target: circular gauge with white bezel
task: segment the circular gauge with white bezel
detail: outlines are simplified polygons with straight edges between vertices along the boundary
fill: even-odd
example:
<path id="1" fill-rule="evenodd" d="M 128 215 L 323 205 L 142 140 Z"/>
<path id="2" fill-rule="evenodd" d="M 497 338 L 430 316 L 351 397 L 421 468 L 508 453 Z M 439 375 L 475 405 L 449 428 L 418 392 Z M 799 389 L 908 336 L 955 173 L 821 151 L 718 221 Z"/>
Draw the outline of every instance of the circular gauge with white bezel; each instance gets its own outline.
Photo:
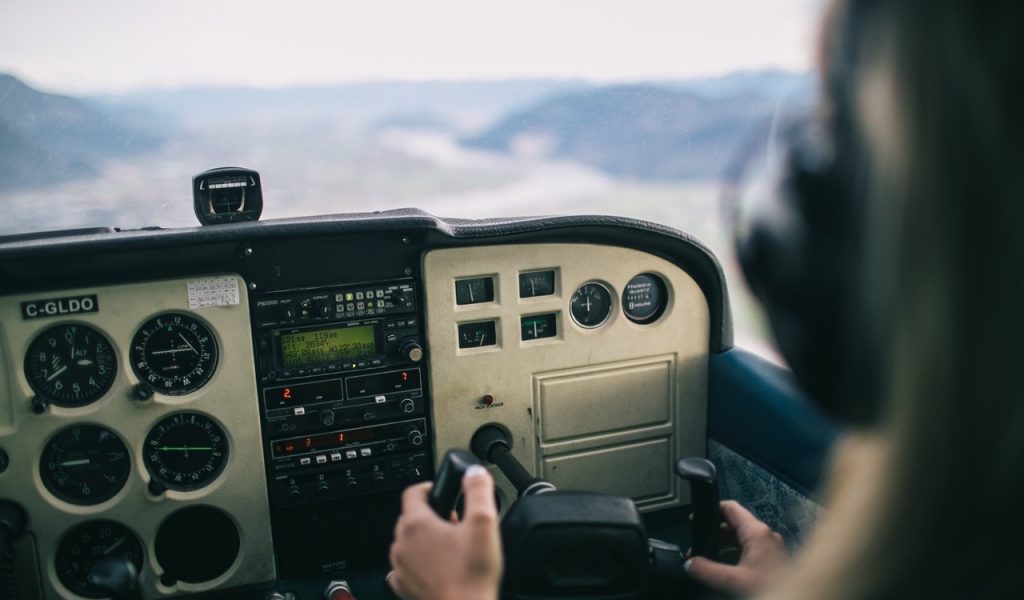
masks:
<path id="1" fill-rule="evenodd" d="M 608 287 L 599 282 L 593 281 L 582 284 L 576 289 L 570 300 L 570 313 L 573 319 L 579 326 L 589 329 L 596 328 L 604 324 L 609 318 L 612 311 L 613 297 Z"/>
<path id="2" fill-rule="evenodd" d="M 37 335 L 27 350 L 24 362 L 25 374 L 32 389 L 39 395 L 56 405 L 67 407 L 81 407 L 96 401 L 108 391 L 113 383 L 117 369 L 114 349 L 110 342 L 97 329 L 78 323 L 65 323 L 50 327 Z"/>
<path id="3" fill-rule="evenodd" d="M 166 313 L 152 317 L 138 329 L 131 343 L 130 358 L 133 370 L 139 379 L 157 391 L 167 395 L 183 395 L 196 391 L 209 381 L 217 367 L 218 351 L 215 337 L 209 327 L 196 317 L 180 313 Z"/>

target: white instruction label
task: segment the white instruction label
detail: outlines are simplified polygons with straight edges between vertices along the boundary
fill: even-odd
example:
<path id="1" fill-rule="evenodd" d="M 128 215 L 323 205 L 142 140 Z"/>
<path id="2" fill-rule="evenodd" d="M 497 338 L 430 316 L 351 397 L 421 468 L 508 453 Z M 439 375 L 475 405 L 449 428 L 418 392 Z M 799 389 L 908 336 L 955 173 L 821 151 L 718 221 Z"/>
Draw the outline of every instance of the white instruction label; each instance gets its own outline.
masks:
<path id="1" fill-rule="evenodd" d="M 193 309 L 216 306 L 238 305 L 240 301 L 240 295 L 237 277 L 212 277 L 188 281 L 187 286 L 189 308 Z"/>

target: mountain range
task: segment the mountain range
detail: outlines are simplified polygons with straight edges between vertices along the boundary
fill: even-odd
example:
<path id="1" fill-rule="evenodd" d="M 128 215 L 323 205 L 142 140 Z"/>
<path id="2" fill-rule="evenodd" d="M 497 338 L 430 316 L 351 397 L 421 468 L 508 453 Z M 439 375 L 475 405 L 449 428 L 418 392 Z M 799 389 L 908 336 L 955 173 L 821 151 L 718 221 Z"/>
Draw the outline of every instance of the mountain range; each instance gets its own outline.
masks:
<path id="1" fill-rule="evenodd" d="M 714 178 L 721 175 L 749 139 L 763 135 L 774 119 L 785 118 L 806 109 L 813 99 L 809 78 L 780 82 L 785 76 L 765 74 L 756 81 L 749 76 L 716 81 L 717 85 L 653 84 L 619 85 L 557 95 L 509 115 L 482 132 L 463 139 L 464 144 L 486 150 L 514 154 L 525 154 L 584 163 L 615 176 L 646 180 L 678 180 Z"/>
<path id="2" fill-rule="evenodd" d="M 41 186 L 46 184 L 95 174 L 104 160 L 129 156 L 154 149 L 162 142 L 164 136 L 136 120 L 131 113 L 119 114 L 103 110 L 87 100 L 39 91 L 28 86 L 13 76 L 0 74 L 0 189 Z"/>
<path id="3" fill-rule="evenodd" d="M 196 88 L 142 91 L 85 97 L 74 97 L 35 90 L 11 75 L 0 75 L 0 191 L 93 176 L 110 160 L 132 158 L 153 151 L 175 136 L 232 123 L 247 127 L 288 127 L 290 123 L 372 132 L 392 128 L 448 132 L 466 146 L 504 154 L 525 154 L 584 163 L 614 176 L 656 180 L 707 179 L 719 175 L 741 141 L 769 122 L 782 106 L 807 106 L 813 98 L 813 82 L 807 74 L 772 71 L 751 71 L 712 78 L 617 85 L 601 85 L 579 80 L 547 80 L 376 82 L 266 90 L 247 88 Z"/>

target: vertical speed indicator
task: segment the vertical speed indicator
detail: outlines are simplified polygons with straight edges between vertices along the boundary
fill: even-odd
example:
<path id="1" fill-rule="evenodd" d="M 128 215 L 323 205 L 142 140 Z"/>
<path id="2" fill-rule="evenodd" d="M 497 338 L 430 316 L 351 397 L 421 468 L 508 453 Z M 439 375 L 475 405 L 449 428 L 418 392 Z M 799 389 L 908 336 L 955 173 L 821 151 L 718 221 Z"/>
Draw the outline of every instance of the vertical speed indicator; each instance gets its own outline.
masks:
<path id="1" fill-rule="evenodd" d="M 209 327 L 197 318 L 182 313 L 166 313 L 151 318 L 142 325 L 132 339 L 130 356 L 133 370 L 138 378 L 159 392 L 169 395 L 181 395 L 194 392 L 208 382 L 217 366 L 218 350 L 215 338 Z"/>

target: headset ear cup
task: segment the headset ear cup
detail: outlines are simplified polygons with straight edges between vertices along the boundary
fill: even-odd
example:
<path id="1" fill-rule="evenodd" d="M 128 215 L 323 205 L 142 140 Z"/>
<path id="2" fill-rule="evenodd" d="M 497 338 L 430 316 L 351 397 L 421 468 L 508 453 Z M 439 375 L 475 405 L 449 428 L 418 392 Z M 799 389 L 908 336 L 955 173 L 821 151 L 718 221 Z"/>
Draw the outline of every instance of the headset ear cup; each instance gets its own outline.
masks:
<path id="1" fill-rule="evenodd" d="M 850 389 L 853 339 L 852 307 L 858 272 L 851 262 L 857 251 L 851 229 L 857 225 L 848 193 L 833 162 L 825 159 L 814 145 L 789 147 L 775 183 L 772 200 L 750 214 L 745 236 L 737 238 L 737 256 L 752 291 L 763 304 L 779 349 L 798 379 L 815 403 L 834 416 L 848 422 L 865 423 L 874 415 L 875 407 L 871 398 L 851 398 L 846 391 Z"/>

